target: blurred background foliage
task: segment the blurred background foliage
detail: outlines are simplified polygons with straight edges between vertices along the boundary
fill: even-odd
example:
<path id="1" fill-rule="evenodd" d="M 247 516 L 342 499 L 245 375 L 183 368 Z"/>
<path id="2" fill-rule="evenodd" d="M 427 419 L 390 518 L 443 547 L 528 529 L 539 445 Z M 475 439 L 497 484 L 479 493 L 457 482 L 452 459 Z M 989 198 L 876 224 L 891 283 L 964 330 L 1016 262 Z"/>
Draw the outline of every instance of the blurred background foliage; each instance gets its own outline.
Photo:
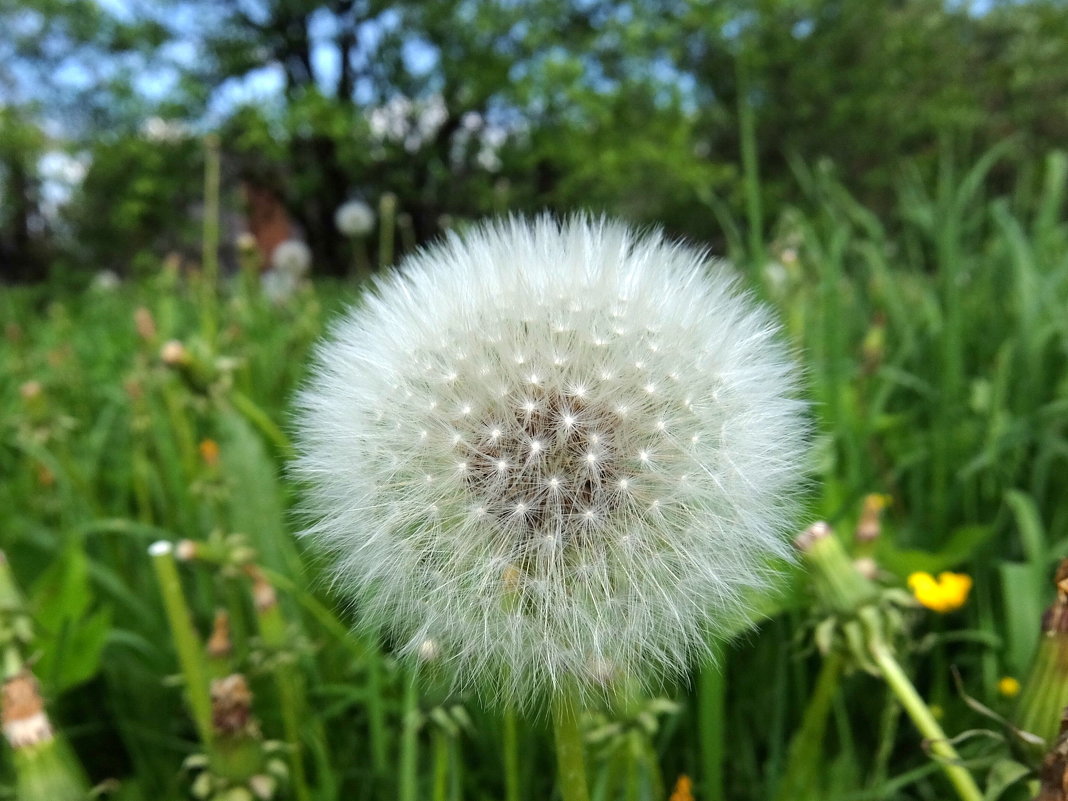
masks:
<path id="1" fill-rule="evenodd" d="M 0 0 L 0 186 L 0 251 L 7 278 L 38 279 L 51 270 L 126 269 L 137 253 L 198 249 L 190 231 L 169 223 L 197 211 L 198 136 L 212 131 L 222 135 L 225 185 L 250 181 L 279 197 L 314 249 L 319 272 L 343 274 L 347 252 L 333 225 L 333 211 L 348 198 L 396 194 L 418 242 L 435 236 L 445 221 L 504 211 L 595 209 L 650 223 L 722 248 L 725 237 L 709 220 L 743 208 L 741 108 L 751 111 L 764 226 L 804 195 L 792 165 L 829 159 L 844 186 L 880 215 L 893 216 L 896 179 L 904 170 L 931 177 L 942 153 L 966 164 L 1006 138 L 1014 143 L 989 178 L 1003 189 L 1034 167 L 1034 156 L 1068 140 L 1068 17 L 1060 0 L 968 3 L 931 0 L 873 3 L 862 0 L 629 0 L 540 0 L 419 2 L 264 0 L 30 0 Z M 58 164 L 76 176 L 58 204 L 49 196 Z"/>

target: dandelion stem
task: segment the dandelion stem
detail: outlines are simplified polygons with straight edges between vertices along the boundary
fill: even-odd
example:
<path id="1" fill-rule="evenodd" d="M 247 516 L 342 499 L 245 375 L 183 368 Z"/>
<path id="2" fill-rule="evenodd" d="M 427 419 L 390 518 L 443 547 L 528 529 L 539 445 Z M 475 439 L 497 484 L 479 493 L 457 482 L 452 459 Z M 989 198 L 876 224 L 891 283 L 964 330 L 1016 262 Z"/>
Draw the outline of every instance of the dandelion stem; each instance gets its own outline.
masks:
<path id="1" fill-rule="evenodd" d="M 383 705 L 383 681 L 381 655 L 377 649 L 371 648 L 366 652 L 367 668 L 367 709 L 370 734 L 370 743 L 373 769 L 377 776 L 385 776 L 388 765 L 388 756 L 385 711 Z"/>
<path id="2" fill-rule="evenodd" d="M 819 770 L 827 721 L 834 695 L 839 684 L 844 664 L 844 657 L 839 652 L 831 652 L 823 662 L 813 690 L 804 711 L 800 727 L 794 734 L 789 747 L 786 767 L 775 797 L 784 801 L 804 795 L 804 790 L 813 786 L 814 774 Z"/>
<path id="3" fill-rule="evenodd" d="M 399 780 L 398 795 L 399 801 L 418 801 L 418 743 L 419 713 L 418 702 L 419 698 L 418 687 L 415 677 L 410 675 L 406 683 L 404 698 L 399 767 Z"/>
<path id="4" fill-rule="evenodd" d="M 698 679 L 698 717 L 701 766 L 701 794 L 710 799 L 723 797 L 723 770 L 725 747 L 724 737 L 725 731 L 725 678 L 722 647 L 716 643 L 714 659 L 700 671 Z"/>
<path id="5" fill-rule="evenodd" d="M 879 637 L 873 637 L 870 642 L 870 651 L 886 682 L 918 729 L 929 742 L 931 750 L 941 761 L 941 767 L 963 801 L 982 801 L 983 794 L 968 771 L 960 764 L 961 758 L 888 647 Z"/>
<path id="6" fill-rule="evenodd" d="M 558 766 L 558 778 L 563 801 L 589 801 L 581 725 L 581 706 L 576 693 L 567 691 L 561 688 L 553 697 L 552 708 Z"/>
<path id="7" fill-rule="evenodd" d="M 505 794 L 505 801 L 520 801 L 521 785 L 519 771 L 519 756 L 518 729 L 515 709 L 510 705 L 504 710 L 503 721 L 503 751 Z"/>
<path id="8" fill-rule="evenodd" d="M 448 734 L 439 728 L 433 734 L 434 760 L 434 774 L 433 797 L 434 801 L 446 801 L 448 794 L 448 785 L 450 754 L 450 744 Z"/>

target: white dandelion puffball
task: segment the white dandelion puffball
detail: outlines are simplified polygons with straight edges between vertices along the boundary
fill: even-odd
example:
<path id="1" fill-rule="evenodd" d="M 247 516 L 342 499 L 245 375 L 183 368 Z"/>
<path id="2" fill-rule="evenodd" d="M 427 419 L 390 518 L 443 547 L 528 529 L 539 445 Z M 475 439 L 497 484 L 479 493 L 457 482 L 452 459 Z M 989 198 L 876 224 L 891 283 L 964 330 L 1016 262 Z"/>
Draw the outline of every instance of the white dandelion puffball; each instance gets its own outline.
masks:
<path id="1" fill-rule="evenodd" d="M 301 240 L 290 239 L 282 242 L 275 247 L 271 256 L 271 265 L 274 270 L 298 278 L 307 273 L 311 266 L 312 254 L 308 245 Z"/>
<path id="2" fill-rule="evenodd" d="M 335 213 L 335 225 L 342 234 L 349 237 L 365 236 L 373 230 L 375 219 L 375 213 L 368 204 L 360 200 L 350 200 L 339 207 Z"/>
<path id="3" fill-rule="evenodd" d="M 609 221 L 545 219 L 491 223 L 412 256 L 347 315 L 319 347 L 313 373 L 298 400 L 296 476 L 308 485 L 311 538 L 329 553 L 336 585 L 355 600 L 367 626 L 387 628 L 398 649 L 416 659 L 432 641 L 437 659 L 461 684 L 522 701 L 565 682 L 592 693 L 616 677 L 648 682 L 680 673 L 745 616 L 749 590 L 766 589 L 788 547 L 781 535 L 790 520 L 806 439 L 805 406 L 796 398 L 797 370 L 768 311 L 741 293 L 732 274 L 699 251 Z"/>

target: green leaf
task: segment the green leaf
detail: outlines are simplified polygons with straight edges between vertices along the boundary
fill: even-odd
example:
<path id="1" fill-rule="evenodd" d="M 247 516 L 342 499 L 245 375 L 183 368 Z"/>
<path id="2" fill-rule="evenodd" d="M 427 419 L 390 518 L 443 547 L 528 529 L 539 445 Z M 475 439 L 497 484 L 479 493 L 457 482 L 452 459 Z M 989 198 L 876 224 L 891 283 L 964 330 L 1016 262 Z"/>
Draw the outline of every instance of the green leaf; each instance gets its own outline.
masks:
<path id="1" fill-rule="evenodd" d="M 993 535 L 994 529 L 990 525 L 973 524 L 959 527 L 953 530 L 943 547 L 939 551 L 933 552 L 895 548 L 888 540 L 881 540 L 878 555 L 879 564 L 899 576 L 905 577 L 914 572 L 922 571 L 934 574 L 954 567 L 972 558 L 977 552 Z"/>

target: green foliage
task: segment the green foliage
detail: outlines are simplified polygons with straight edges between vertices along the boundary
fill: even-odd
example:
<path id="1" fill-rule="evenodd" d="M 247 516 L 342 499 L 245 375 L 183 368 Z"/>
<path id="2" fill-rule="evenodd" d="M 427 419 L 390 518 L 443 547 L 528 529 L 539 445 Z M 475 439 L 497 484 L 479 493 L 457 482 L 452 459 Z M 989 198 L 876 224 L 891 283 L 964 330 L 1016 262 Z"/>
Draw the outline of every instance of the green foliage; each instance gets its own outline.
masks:
<path id="1" fill-rule="evenodd" d="M 156 540 L 193 540 L 205 555 L 179 567 L 181 588 L 201 640 L 219 607 L 230 615 L 233 667 L 249 675 L 264 736 L 302 744 L 291 791 L 309 799 L 382 798 L 405 792 L 448 798 L 508 794 L 515 801 L 549 796 L 553 785 L 552 752 L 541 724 L 483 708 L 478 699 L 421 680 L 414 689 L 390 656 L 390 643 L 358 640 L 320 575 L 318 559 L 292 537 L 297 490 L 284 477 L 286 411 L 315 337 L 354 287 L 325 283 L 276 304 L 240 278 L 219 288 L 219 328 L 213 342 L 202 339 L 203 277 L 169 265 L 119 285 L 57 295 L 29 288 L 0 294 L 0 314 L 9 323 L 0 347 L 0 544 L 31 595 L 38 671 L 56 716 L 95 780 L 118 778 L 126 797 L 179 797 L 192 778 L 179 770 L 197 735 L 171 677 L 179 668 L 146 546 Z M 976 579 L 972 602 L 944 620 L 914 615 L 901 657 L 925 699 L 939 707 L 947 734 L 989 726 L 954 691 L 948 667 L 959 667 L 967 693 L 1004 712 L 994 687 L 1006 672 L 1023 676 L 1032 655 L 1052 561 L 1063 553 L 1068 473 L 1067 329 L 1062 311 L 1068 301 L 1068 228 L 1062 218 L 1065 155 L 1053 152 L 1007 194 L 998 194 L 997 164 L 1014 155 L 1006 144 L 962 171 L 945 155 L 933 184 L 915 170 L 899 177 L 893 211 L 878 216 L 844 187 L 829 164 L 791 163 L 802 200 L 779 215 L 764 263 L 747 261 L 744 241 L 734 240 L 735 257 L 780 311 L 808 366 L 820 444 L 811 514 L 828 519 L 846 537 L 857 523 L 863 494 L 887 491 L 893 498 L 875 546 L 853 545 L 853 555 L 873 557 L 889 583 L 900 588 L 912 570 L 964 569 Z M 591 789 L 607 798 L 691 774 L 698 797 L 759 798 L 944 798 L 949 786 L 919 748 L 919 736 L 874 679 L 824 666 L 798 645 L 809 633 L 811 603 L 804 574 L 799 570 L 761 628 L 720 651 L 725 677 L 704 671 L 695 689 L 665 687 L 662 699 L 633 699 L 636 717 L 602 715 L 593 729 Z M 957 745 L 981 776 L 989 763 L 991 794 L 1019 773 L 1004 751 L 971 740 Z M 279 618 L 267 624 L 251 602 L 253 564 L 279 594 Z M 183 341 L 190 362 L 176 369 L 161 362 L 161 347 L 172 338 Z M 699 731 L 699 721 L 721 721 L 723 740 Z M 620 138 L 628 169 L 642 169 Z M 620 770 L 640 778 L 619 785 Z M 796 731 L 820 733 L 800 743 Z"/>

